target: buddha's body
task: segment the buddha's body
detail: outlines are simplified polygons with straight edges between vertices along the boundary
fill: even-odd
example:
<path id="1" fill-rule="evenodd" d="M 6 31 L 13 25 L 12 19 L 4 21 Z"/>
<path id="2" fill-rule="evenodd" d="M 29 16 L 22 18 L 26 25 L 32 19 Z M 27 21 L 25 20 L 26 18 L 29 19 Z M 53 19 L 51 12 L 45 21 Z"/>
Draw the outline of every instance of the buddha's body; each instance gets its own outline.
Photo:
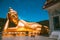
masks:
<path id="1" fill-rule="evenodd" d="M 30 23 L 23 20 L 19 20 L 18 17 L 17 12 L 10 8 L 10 12 L 9 10 L 7 17 L 7 21 L 5 25 L 4 32 L 23 32 L 23 31 L 27 32 L 27 31 L 32 33 L 34 32 L 37 33 L 35 32 L 39 33 L 41 29 L 42 26 L 36 23 Z M 11 22 L 15 23 L 16 27 L 14 27 L 8 28 L 9 22 Z"/>

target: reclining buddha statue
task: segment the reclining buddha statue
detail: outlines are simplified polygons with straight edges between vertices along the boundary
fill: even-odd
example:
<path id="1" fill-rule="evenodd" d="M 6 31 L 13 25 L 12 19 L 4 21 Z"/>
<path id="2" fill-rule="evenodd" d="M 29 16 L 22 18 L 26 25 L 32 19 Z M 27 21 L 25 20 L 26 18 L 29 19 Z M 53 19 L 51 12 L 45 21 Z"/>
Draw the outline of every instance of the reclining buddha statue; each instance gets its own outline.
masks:
<path id="1" fill-rule="evenodd" d="M 34 22 L 26 22 L 27 21 L 21 20 L 21 19 L 20 20 L 18 19 L 18 15 L 16 11 L 11 8 L 10 8 L 8 14 L 7 14 L 7 20 L 3 30 L 4 29 L 3 32 L 6 32 L 12 34 L 12 32 L 15 32 L 13 33 L 14 34 L 14 33 L 17 34 L 17 31 L 19 35 L 21 34 L 21 35 L 24 34 L 25 36 L 26 34 L 29 36 L 30 35 L 31 36 L 32 35 L 40 34 L 41 29 L 42 25 L 39 24 Z M 15 27 L 11 27 L 9 28 L 9 22 L 13 22 L 16 26 Z M 21 33 L 23 33 L 21 34 Z"/>

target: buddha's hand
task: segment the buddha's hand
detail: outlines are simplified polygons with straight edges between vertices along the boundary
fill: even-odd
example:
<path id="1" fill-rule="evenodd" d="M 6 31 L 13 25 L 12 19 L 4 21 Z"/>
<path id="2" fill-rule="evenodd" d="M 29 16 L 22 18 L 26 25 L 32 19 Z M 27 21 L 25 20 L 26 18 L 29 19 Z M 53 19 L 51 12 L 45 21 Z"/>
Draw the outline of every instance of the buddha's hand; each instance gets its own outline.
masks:
<path id="1" fill-rule="evenodd" d="M 7 20 L 9 20 L 8 14 L 7 16 Z"/>

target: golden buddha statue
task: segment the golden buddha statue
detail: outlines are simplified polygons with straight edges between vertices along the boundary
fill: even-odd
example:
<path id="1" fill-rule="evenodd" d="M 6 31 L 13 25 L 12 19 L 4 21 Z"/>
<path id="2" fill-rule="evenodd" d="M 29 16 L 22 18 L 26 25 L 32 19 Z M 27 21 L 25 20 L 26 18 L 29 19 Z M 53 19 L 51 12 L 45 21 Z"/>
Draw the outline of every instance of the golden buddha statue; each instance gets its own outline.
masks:
<path id="1" fill-rule="evenodd" d="M 4 31 L 2 32 L 18 32 L 18 35 L 23 35 L 23 34 L 26 35 L 27 34 L 29 36 L 34 35 L 34 36 L 39 33 L 40 34 L 41 29 L 42 25 L 39 24 L 34 22 L 27 22 L 23 20 L 19 20 L 18 17 L 17 12 L 11 8 L 10 7 L 7 17 L 7 21 L 4 27 Z M 10 21 L 14 23 L 15 23 L 16 27 L 7 28 L 10 26 L 8 26 Z M 21 33 L 22 31 L 22 34 Z M 16 35 L 17 35 L 17 34 L 16 33 Z"/>

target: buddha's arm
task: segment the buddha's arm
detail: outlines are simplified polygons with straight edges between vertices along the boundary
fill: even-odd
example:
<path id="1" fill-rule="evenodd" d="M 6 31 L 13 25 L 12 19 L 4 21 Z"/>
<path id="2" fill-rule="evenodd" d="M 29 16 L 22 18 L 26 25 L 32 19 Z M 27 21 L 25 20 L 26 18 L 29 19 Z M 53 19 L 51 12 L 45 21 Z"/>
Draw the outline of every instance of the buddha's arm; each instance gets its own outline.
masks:
<path id="1" fill-rule="evenodd" d="M 6 30 L 7 29 L 9 24 L 9 20 L 7 20 L 6 25 L 5 23 L 4 30 Z"/>

